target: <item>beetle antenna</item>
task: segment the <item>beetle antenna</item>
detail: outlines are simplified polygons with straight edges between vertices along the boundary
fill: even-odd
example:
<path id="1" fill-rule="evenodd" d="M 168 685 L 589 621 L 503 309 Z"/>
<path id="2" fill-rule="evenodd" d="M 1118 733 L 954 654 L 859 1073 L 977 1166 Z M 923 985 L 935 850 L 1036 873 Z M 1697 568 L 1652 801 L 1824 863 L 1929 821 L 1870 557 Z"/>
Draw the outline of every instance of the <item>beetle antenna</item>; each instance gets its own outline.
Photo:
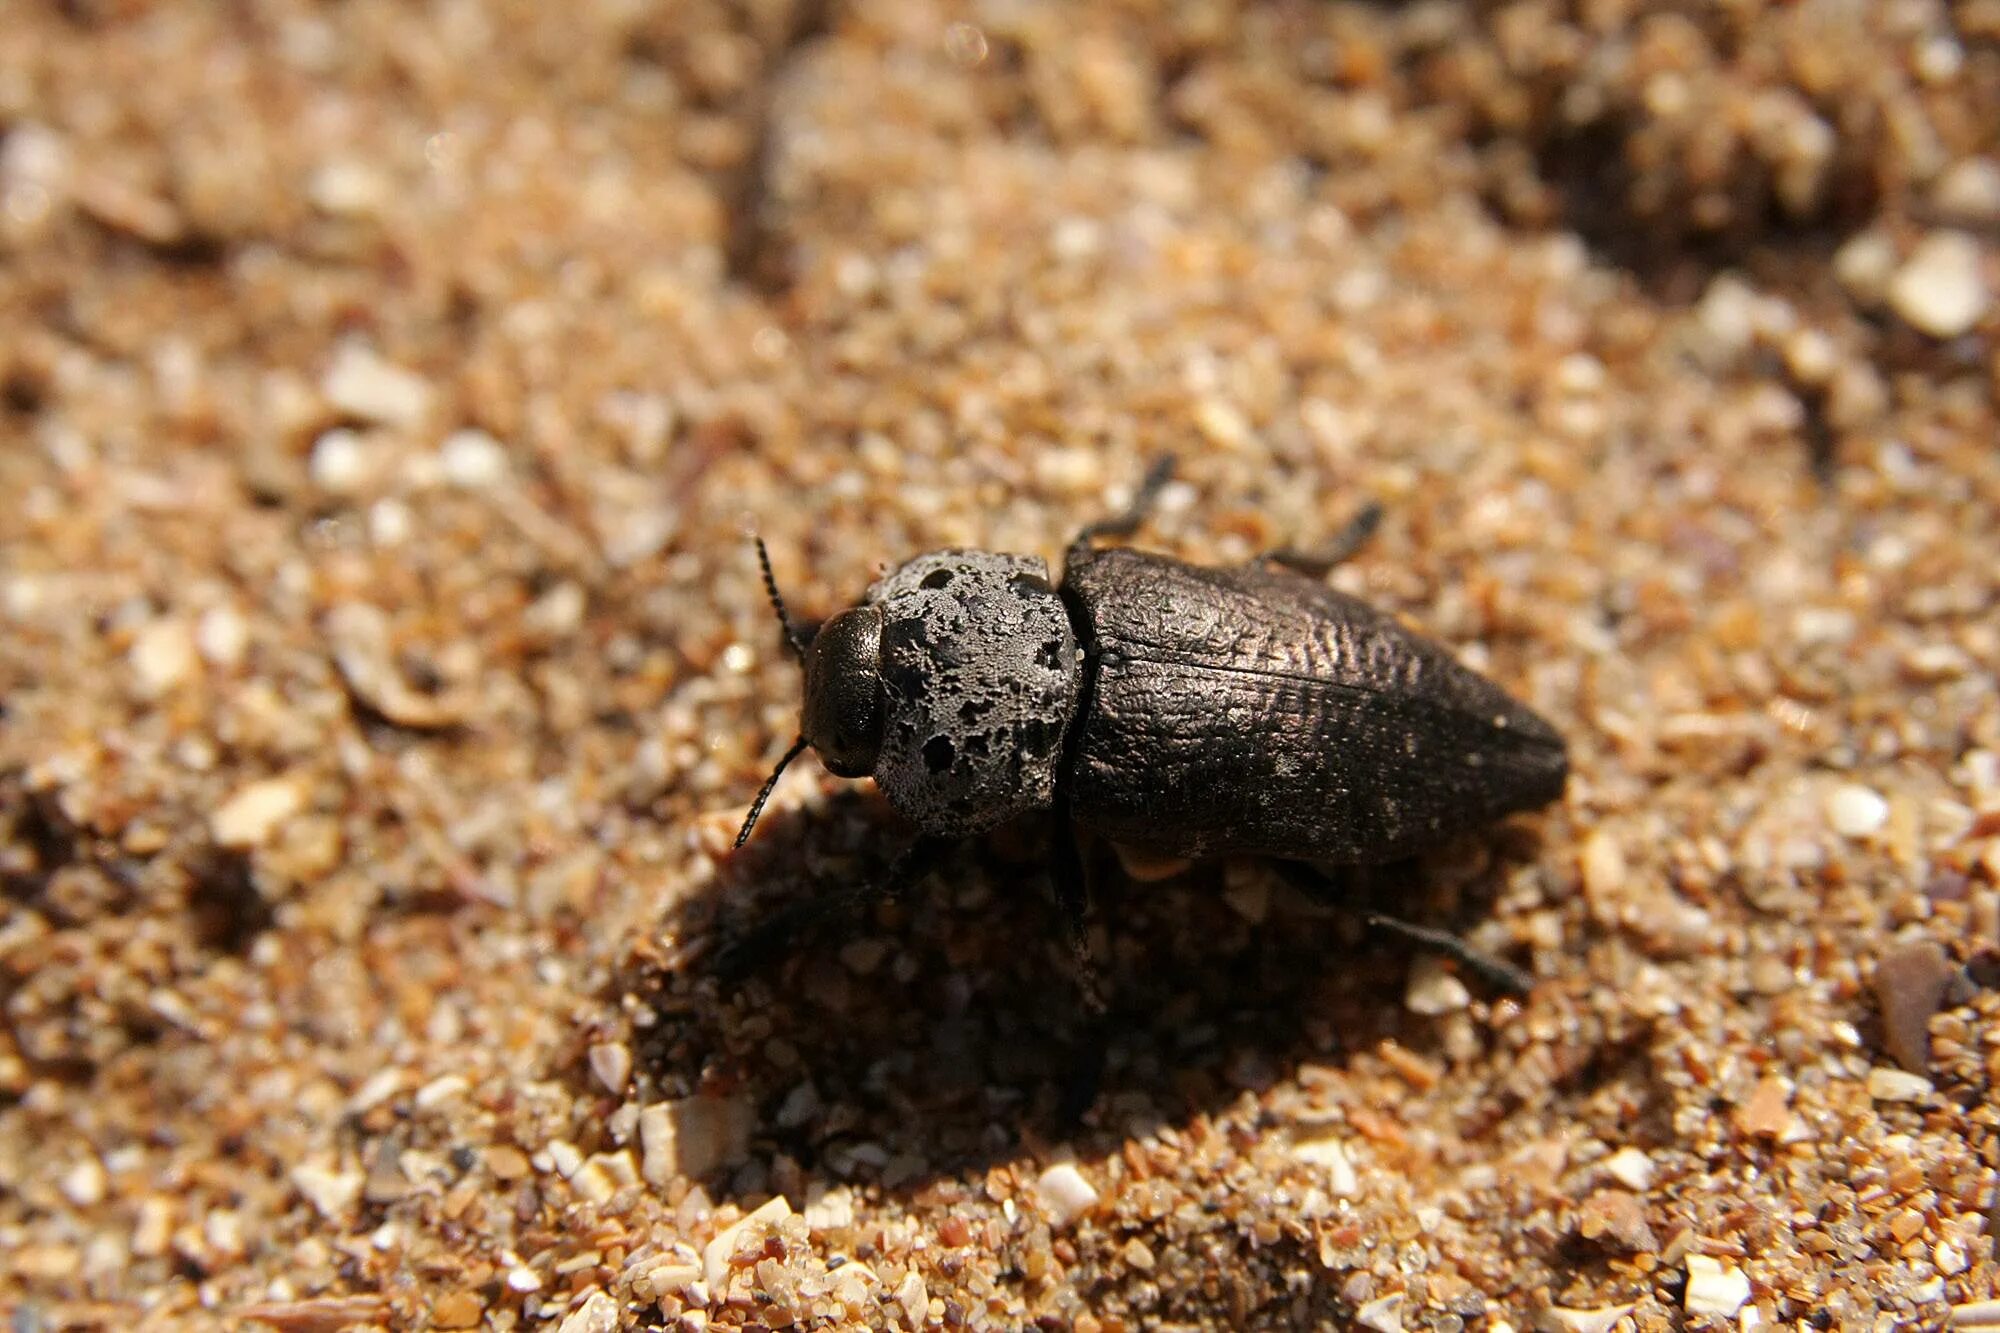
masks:
<path id="1" fill-rule="evenodd" d="M 807 636 L 802 634 L 790 617 L 779 589 L 765 543 L 757 535 L 754 540 L 758 554 L 764 582 L 770 602 L 780 621 L 786 642 L 800 662 L 804 663 L 808 643 Z"/>
<path id="2" fill-rule="evenodd" d="M 790 763 L 801 754 L 807 746 L 807 740 L 799 735 L 779 760 L 769 778 L 765 781 L 753 802 L 734 844 L 734 848 L 741 848 L 748 839 L 780 777 Z"/>

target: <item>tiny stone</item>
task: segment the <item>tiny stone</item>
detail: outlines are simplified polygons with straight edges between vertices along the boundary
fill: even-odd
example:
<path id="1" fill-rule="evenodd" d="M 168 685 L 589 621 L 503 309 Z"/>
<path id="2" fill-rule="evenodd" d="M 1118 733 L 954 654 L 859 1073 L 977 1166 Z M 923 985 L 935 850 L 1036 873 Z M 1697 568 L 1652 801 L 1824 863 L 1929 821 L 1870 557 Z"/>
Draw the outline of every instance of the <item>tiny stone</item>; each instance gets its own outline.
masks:
<path id="1" fill-rule="evenodd" d="M 1604 1171 L 1634 1191 L 1642 1191 L 1650 1185 L 1655 1177 L 1656 1167 L 1649 1155 L 1640 1149 L 1628 1146 L 1613 1154 L 1602 1163 Z"/>
<path id="2" fill-rule="evenodd" d="M 229 849 L 245 850 L 264 844 L 276 830 L 304 806 L 304 794 L 301 784 L 290 778 L 273 778 L 252 783 L 240 789 L 212 813 L 210 822 L 211 834 L 218 845 Z"/>
<path id="3" fill-rule="evenodd" d="M 558 1333 L 614 1333 L 619 1324 L 619 1305 L 614 1299 L 601 1290 L 591 1292 L 581 1305 L 567 1316 L 560 1325 Z"/>
<path id="4" fill-rule="evenodd" d="M 780 1194 L 720 1232 L 703 1250 L 704 1281 L 719 1295 L 743 1240 L 755 1235 L 760 1235 L 793 1214 L 788 1201 Z"/>
<path id="5" fill-rule="evenodd" d="M 503 1281 L 509 1290 L 518 1293 L 531 1293 L 540 1289 L 543 1284 L 539 1274 L 533 1269 L 523 1266 L 517 1266 L 508 1270 Z"/>
<path id="6" fill-rule="evenodd" d="M 1955 222 L 1982 226 L 2000 222 L 2000 162 L 1990 157 L 1975 156 L 1965 158 L 1946 171 L 1934 188 L 1933 200 L 1938 211 Z"/>
<path id="7" fill-rule="evenodd" d="M 895 1299 L 902 1308 L 907 1322 L 913 1328 L 921 1327 L 925 1321 L 928 1305 L 928 1293 L 920 1272 L 912 1265 L 895 1291 Z"/>
<path id="8" fill-rule="evenodd" d="M 1702 1254 L 1690 1254 L 1686 1259 L 1687 1281 L 1684 1297 L 1684 1307 L 1688 1313 L 1719 1318 L 1732 1318 L 1750 1296 L 1750 1281 L 1741 1271 Z"/>
<path id="9" fill-rule="evenodd" d="M 1358 1177 L 1342 1142 L 1338 1138 L 1322 1137 L 1301 1141 L 1292 1148 L 1292 1155 L 1301 1161 L 1325 1168 L 1327 1172 L 1327 1189 L 1336 1197 L 1354 1197 L 1359 1191 Z"/>
<path id="10" fill-rule="evenodd" d="M 418 425 L 429 409 L 431 390 L 427 381 L 415 373 L 387 361 L 363 345 L 352 342 L 341 344 L 320 385 L 327 400 L 341 413 L 366 421 L 406 426 Z"/>
<path id="11" fill-rule="evenodd" d="M 334 495 L 351 495 L 364 488 L 373 469 L 370 451 L 364 437 L 357 431 L 344 427 L 337 427 L 324 432 L 315 442 L 309 458 L 308 472 L 313 482 L 323 490 Z"/>
<path id="12" fill-rule="evenodd" d="M 1888 236 L 1879 231 L 1868 230 L 1858 233 L 1841 246 L 1834 255 L 1833 270 L 1837 279 L 1855 301 L 1866 306 L 1876 305 L 1884 299 L 1890 281 L 1895 273 L 1897 260 L 1894 246 Z"/>
<path id="13" fill-rule="evenodd" d="M 1789 1104 L 1790 1091 L 1784 1079 L 1776 1075 L 1767 1075 L 1758 1082 L 1750 1096 L 1737 1110 L 1735 1118 L 1739 1128 L 1744 1134 L 1754 1137 L 1779 1137 L 1790 1126 L 1792 1115 Z"/>
<path id="14" fill-rule="evenodd" d="M 545 1146 L 548 1162 L 556 1172 L 566 1178 L 575 1174 L 582 1166 L 584 1159 L 582 1154 L 576 1146 L 564 1139 L 553 1139 Z"/>
<path id="15" fill-rule="evenodd" d="M 196 622 L 194 640 L 197 651 L 210 665 L 220 668 L 233 668 L 242 662 L 248 647 L 248 626 L 243 616 L 231 606 L 223 605 L 210 608 Z"/>
<path id="16" fill-rule="evenodd" d="M 1580 853 L 1580 871 L 1586 896 L 1593 900 L 1603 900 L 1620 892 L 1628 875 L 1628 866 L 1620 843 L 1607 829 L 1598 828 L 1587 836 Z"/>
<path id="17" fill-rule="evenodd" d="M 1878 831 L 1887 820 L 1889 809 L 1887 801 L 1873 789 L 1856 784 L 1843 784 L 1832 791 L 1826 799 L 1825 808 L 1828 819 L 1836 832 L 1851 838 L 1861 838 Z"/>
<path id="18" fill-rule="evenodd" d="M 1206 397 L 1196 404 L 1194 411 L 1194 422 L 1205 438 L 1219 448 L 1235 451 L 1247 448 L 1251 441 L 1251 427 L 1241 412 L 1227 401 Z"/>
<path id="19" fill-rule="evenodd" d="M 1124 1248 L 1121 1253 L 1122 1260 L 1129 1267 L 1141 1272 L 1149 1272 L 1155 1267 L 1156 1259 L 1150 1248 L 1141 1239 L 1134 1237 Z"/>
<path id="20" fill-rule="evenodd" d="M 531 1165 L 526 1155 L 516 1148 L 505 1144 L 488 1149 L 485 1155 L 485 1162 L 488 1169 L 498 1181 L 509 1182 L 523 1178 L 530 1172 Z"/>
<path id="21" fill-rule="evenodd" d="M 64 1196 L 79 1207 L 91 1207 L 103 1201 L 108 1183 L 104 1168 L 95 1156 L 81 1158 L 61 1176 L 59 1187 Z"/>
<path id="22" fill-rule="evenodd" d="M 433 1327 L 444 1329 L 461 1329 L 477 1327 L 483 1318 L 483 1306 L 475 1293 L 468 1291 L 458 1291 L 444 1297 L 438 1301 L 432 1309 L 431 1322 Z"/>
<path id="23" fill-rule="evenodd" d="M 1434 955 L 1422 954 L 1411 962 L 1404 1003 L 1411 1012 L 1425 1016 L 1436 1016 L 1466 1008 L 1473 998 L 1468 987 Z"/>
<path id="24" fill-rule="evenodd" d="M 1643 1206 L 1636 1196 L 1624 1190 L 1596 1190 L 1580 1207 L 1577 1220 L 1578 1234 L 1586 1240 L 1601 1241 L 1629 1253 L 1652 1253 L 1659 1248 L 1658 1239 L 1648 1224 Z"/>
<path id="25" fill-rule="evenodd" d="M 422 1086 L 412 1097 L 416 1109 L 429 1110 L 447 1104 L 465 1093 L 469 1086 L 468 1080 L 458 1075 L 444 1075 Z"/>
<path id="26" fill-rule="evenodd" d="M 1038 1198 L 1056 1226 L 1068 1226 L 1096 1205 L 1100 1197 L 1097 1191 L 1073 1164 L 1061 1163 L 1042 1172 L 1037 1181 Z"/>
<path id="27" fill-rule="evenodd" d="M 1394 1292 L 1367 1302 L 1356 1309 L 1354 1315 L 1355 1323 L 1378 1333 L 1402 1333 L 1405 1327 L 1401 1312 L 1405 1299 L 1404 1292 Z"/>
<path id="28" fill-rule="evenodd" d="M 802 1215 L 813 1231 L 835 1230 L 852 1225 L 855 1217 L 853 1192 L 846 1185 L 840 1185 L 810 1194 Z"/>
<path id="29" fill-rule="evenodd" d="M 313 174 L 308 187 L 308 196 L 315 207 L 329 215 L 360 218 L 378 215 L 391 200 L 392 188 L 385 175 L 368 164 L 352 161 L 335 161 L 322 166 Z"/>
<path id="30" fill-rule="evenodd" d="M 293 1184 L 323 1218 L 330 1221 L 339 1221 L 360 1197 L 365 1181 L 363 1174 L 357 1170 L 342 1171 L 335 1167 L 309 1162 L 293 1167 L 289 1176 Z"/>
<path id="31" fill-rule="evenodd" d="M 1926 937 L 1894 944 L 1884 952 L 1876 967 L 1875 992 L 1883 1023 L 1884 1046 L 1893 1059 L 1906 1071 L 1921 1072 L 1930 1064 L 1929 1020 L 1943 1005 L 1954 970 L 1938 941 Z"/>
<path id="32" fill-rule="evenodd" d="M 1908 324 L 1933 337 L 1943 339 L 1958 337 L 1976 327 L 1987 313 L 1991 298 L 1983 279 L 1979 246 L 1968 234 L 1941 230 L 1925 237 L 1891 279 L 1887 294 L 1890 305 Z"/>
<path id="33" fill-rule="evenodd" d="M 1867 1080 L 1867 1089 L 1871 1099 L 1882 1102 L 1913 1102 L 1925 1099 L 1935 1090 L 1929 1079 L 1902 1069 L 1879 1066 L 1870 1070 Z"/>
<path id="34" fill-rule="evenodd" d="M 179 620 L 163 619 L 147 625 L 137 633 L 128 654 L 138 692 L 142 698 L 155 699 L 165 695 L 187 679 L 196 664 L 195 644 L 189 628 Z"/>
<path id="35" fill-rule="evenodd" d="M 622 1042 L 593 1043 L 588 1050 L 588 1061 L 592 1071 L 602 1085 L 612 1094 L 623 1094 L 633 1066 L 630 1048 Z"/>
<path id="36" fill-rule="evenodd" d="M 1635 1308 L 1631 1303 L 1617 1306 L 1580 1309 L 1549 1307 L 1540 1312 L 1536 1321 L 1538 1327 L 1553 1333 L 1608 1333 Z"/>
<path id="37" fill-rule="evenodd" d="M 677 1176 L 698 1178 L 742 1161 L 747 1152 L 755 1114 L 746 1102 L 735 1098 L 696 1097 L 648 1106 L 639 1115 L 644 1180 L 657 1187 L 668 1183 Z"/>
<path id="38" fill-rule="evenodd" d="M 488 433 L 475 429 L 461 429 L 446 437 L 440 449 L 440 470 L 447 483 L 465 489 L 485 489 L 505 480 L 509 470 L 509 459 L 503 446 Z"/>

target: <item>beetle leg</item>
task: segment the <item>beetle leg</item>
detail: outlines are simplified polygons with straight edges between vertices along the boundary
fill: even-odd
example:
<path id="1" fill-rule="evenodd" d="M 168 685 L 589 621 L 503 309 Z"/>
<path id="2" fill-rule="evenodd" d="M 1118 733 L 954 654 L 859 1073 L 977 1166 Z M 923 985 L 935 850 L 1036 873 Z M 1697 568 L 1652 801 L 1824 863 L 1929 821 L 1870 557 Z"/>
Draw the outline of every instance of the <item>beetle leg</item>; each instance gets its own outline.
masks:
<path id="1" fill-rule="evenodd" d="M 1314 550 L 1282 548 L 1262 554 L 1257 559 L 1264 564 L 1282 566 L 1313 578 L 1321 578 L 1333 568 L 1349 559 L 1372 538 L 1383 516 L 1382 506 L 1370 500 L 1328 543 Z"/>
<path id="2" fill-rule="evenodd" d="M 1448 930 L 1414 923 L 1350 903 L 1332 880 L 1322 870 L 1303 862 L 1282 861 L 1275 863 L 1286 879 L 1315 901 L 1352 916 L 1366 929 L 1395 937 L 1427 951 L 1452 959 L 1493 989 L 1508 994 L 1524 994 L 1533 988 L 1532 977 L 1513 965 L 1474 948 Z"/>
<path id="3" fill-rule="evenodd" d="M 730 981 L 741 977 L 769 955 L 785 950 L 793 941 L 816 932 L 837 919 L 854 919 L 876 902 L 895 901 L 930 868 L 945 840 L 922 836 L 902 851 L 879 876 L 819 889 L 789 903 L 723 945 L 716 957 L 715 972 Z"/>
<path id="4" fill-rule="evenodd" d="M 1079 555 L 1087 552 L 1098 537 L 1129 537 L 1145 519 L 1173 472 L 1175 459 L 1169 455 L 1161 458 L 1149 469 L 1130 505 L 1120 514 L 1093 522 L 1082 529 L 1067 547 L 1065 557 L 1066 563 L 1074 563 Z"/>
<path id="5" fill-rule="evenodd" d="M 1458 936 L 1446 930 L 1421 925 L 1376 912 L 1367 911 L 1360 914 L 1363 924 L 1370 929 L 1394 936 L 1418 947 L 1451 959 L 1479 977 L 1490 988 L 1504 993 L 1520 995 L 1529 993 L 1534 981 L 1526 972 L 1503 960 L 1475 949 Z"/>
<path id="6" fill-rule="evenodd" d="M 1070 949 L 1072 973 L 1085 1013 L 1085 1022 L 1063 1090 L 1057 1116 L 1064 1129 L 1077 1126 L 1096 1100 L 1101 1087 L 1108 1046 L 1107 1003 L 1104 986 L 1086 931 L 1090 884 L 1077 833 L 1065 806 L 1058 805 L 1054 822 L 1052 876 L 1056 899 Z"/>
<path id="7" fill-rule="evenodd" d="M 1093 1019 L 1100 1019 L 1108 1008 L 1101 976 L 1089 941 L 1087 919 L 1090 894 L 1082 853 L 1074 827 L 1069 821 L 1066 812 L 1059 809 L 1054 832 L 1054 859 L 1052 874 L 1057 906 L 1069 946 L 1074 979 L 1083 1005 Z"/>

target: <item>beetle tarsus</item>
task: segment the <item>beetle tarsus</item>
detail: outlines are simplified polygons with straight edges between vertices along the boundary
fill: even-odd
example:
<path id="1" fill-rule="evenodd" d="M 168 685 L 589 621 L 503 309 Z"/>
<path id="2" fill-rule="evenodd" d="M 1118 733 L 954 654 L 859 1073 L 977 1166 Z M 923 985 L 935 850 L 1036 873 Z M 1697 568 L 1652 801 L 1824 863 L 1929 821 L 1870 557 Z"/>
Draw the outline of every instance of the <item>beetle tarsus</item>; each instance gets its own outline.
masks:
<path id="1" fill-rule="evenodd" d="M 1332 539 L 1317 549 L 1307 550 L 1287 547 L 1268 552 L 1259 557 L 1262 563 L 1284 567 L 1313 578 L 1321 578 L 1334 568 L 1348 560 L 1370 541 L 1379 526 L 1385 512 L 1379 503 L 1371 501 L 1362 507 Z"/>

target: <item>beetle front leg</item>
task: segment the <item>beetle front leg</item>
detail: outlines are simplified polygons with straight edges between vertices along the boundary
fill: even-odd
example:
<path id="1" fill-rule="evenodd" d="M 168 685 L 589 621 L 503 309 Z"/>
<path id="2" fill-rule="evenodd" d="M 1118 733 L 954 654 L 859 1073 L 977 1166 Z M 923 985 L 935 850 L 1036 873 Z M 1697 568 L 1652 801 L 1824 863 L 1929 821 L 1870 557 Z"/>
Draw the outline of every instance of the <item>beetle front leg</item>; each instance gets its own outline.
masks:
<path id="1" fill-rule="evenodd" d="M 932 866 L 947 840 L 925 836 L 908 845 L 879 876 L 813 892 L 786 905 L 722 946 L 716 958 L 715 971 L 725 979 L 738 979 L 768 955 L 785 950 L 793 941 L 816 932 L 837 919 L 855 919 L 875 903 L 896 900 Z"/>
<path id="2" fill-rule="evenodd" d="M 1384 511 L 1378 503 L 1370 501 L 1327 543 L 1311 551 L 1287 547 L 1264 553 L 1257 559 L 1264 564 L 1282 566 L 1316 579 L 1322 578 L 1333 568 L 1349 559 L 1370 540 L 1379 526 Z"/>

